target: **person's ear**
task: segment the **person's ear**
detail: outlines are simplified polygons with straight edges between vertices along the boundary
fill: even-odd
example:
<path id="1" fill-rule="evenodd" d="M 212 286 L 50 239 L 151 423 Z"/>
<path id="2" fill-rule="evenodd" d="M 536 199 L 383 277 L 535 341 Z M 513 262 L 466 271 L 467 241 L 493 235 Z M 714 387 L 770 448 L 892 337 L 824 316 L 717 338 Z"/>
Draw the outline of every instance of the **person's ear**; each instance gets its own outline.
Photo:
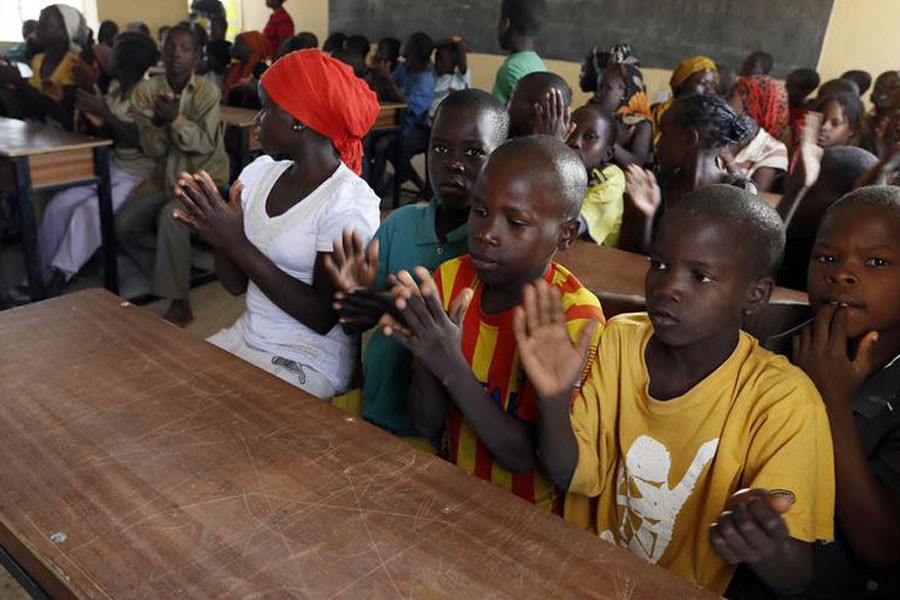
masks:
<path id="1" fill-rule="evenodd" d="M 580 227 L 580 222 L 577 216 L 567 220 L 560 225 L 558 242 L 557 245 L 558 250 L 564 250 L 570 247 L 577 238 Z"/>
<path id="2" fill-rule="evenodd" d="M 498 32 L 504 34 L 509 30 L 510 24 L 510 19 L 507 17 L 503 17 L 501 16 L 498 23 Z"/>
<path id="3" fill-rule="evenodd" d="M 775 286 L 775 282 L 774 277 L 768 275 L 755 279 L 748 288 L 743 308 L 743 314 L 746 316 L 758 313 L 765 308 L 768 304 Z"/>
<path id="4" fill-rule="evenodd" d="M 686 147 L 691 149 L 699 147 L 699 141 L 700 133 L 695 129 L 688 129 L 687 134 L 685 138 L 685 143 Z"/>

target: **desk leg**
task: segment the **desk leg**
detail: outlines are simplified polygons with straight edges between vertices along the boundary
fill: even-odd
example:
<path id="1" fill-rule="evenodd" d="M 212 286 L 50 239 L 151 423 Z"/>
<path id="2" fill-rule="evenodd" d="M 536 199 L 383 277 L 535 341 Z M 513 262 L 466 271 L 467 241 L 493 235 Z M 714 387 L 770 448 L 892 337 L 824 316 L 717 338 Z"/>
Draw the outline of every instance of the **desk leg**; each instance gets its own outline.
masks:
<path id="1" fill-rule="evenodd" d="M 119 288 L 117 265 L 117 248 L 111 190 L 109 162 L 109 146 L 101 146 L 94 149 L 95 170 L 98 177 L 98 194 L 104 267 L 105 287 L 114 294 L 118 294 Z"/>
<path id="2" fill-rule="evenodd" d="M 397 128 L 394 134 L 395 138 L 394 174 L 393 183 L 393 209 L 400 207 L 401 191 L 401 163 L 403 159 L 403 137 L 401 128 Z"/>
<path id="3" fill-rule="evenodd" d="M 30 166 L 27 157 L 21 157 L 14 160 L 16 196 L 18 202 L 21 222 L 26 271 L 29 287 L 29 293 L 32 300 L 41 300 L 44 295 L 44 287 L 40 272 L 39 260 L 40 261 L 37 239 L 37 225 L 31 189 Z"/>
<path id="4" fill-rule="evenodd" d="M 249 162 L 250 128 L 244 127 L 240 128 L 239 157 L 240 170 L 242 170 Z"/>

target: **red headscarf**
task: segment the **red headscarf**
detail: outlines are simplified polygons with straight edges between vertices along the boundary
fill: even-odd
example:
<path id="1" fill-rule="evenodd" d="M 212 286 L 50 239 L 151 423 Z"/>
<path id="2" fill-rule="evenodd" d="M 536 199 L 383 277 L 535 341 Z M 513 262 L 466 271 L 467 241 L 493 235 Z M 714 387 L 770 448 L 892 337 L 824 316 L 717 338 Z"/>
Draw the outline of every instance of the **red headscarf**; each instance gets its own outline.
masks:
<path id="1" fill-rule="evenodd" d="M 317 49 L 304 49 L 287 54 L 273 64 L 262 76 L 260 82 L 273 101 L 303 124 L 331 139 L 343 162 L 357 174 L 361 173 L 363 152 L 361 140 L 373 126 L 380 109 L 376 95 L 363 80 L 357 77 L 350 66 L 330 57 Z"/>
<path id="2" fill-rule="evenodd" d="M 234 64 L 230 67 L 223 85 L 222 94 L 223 102 L 227 102 L 229 94 L 233 86 L 253 75 L 256 68 L 259 63 L 266 59 L 268 52 L 268 42 L 264 35 L 258 31 L 249 31 L 238 34 L 235 43 L 240 39 L 253 52 L 247 61 Z"/>
<path id="3" fill-rule="evenodd" d="M 772 136 L 778 138 L 789 123 L 789 114 L 788 95 L 785 87 L 780 82 L 766 75 L 738 76 L 737 83 L 737 89 L 747 114 Z"/>

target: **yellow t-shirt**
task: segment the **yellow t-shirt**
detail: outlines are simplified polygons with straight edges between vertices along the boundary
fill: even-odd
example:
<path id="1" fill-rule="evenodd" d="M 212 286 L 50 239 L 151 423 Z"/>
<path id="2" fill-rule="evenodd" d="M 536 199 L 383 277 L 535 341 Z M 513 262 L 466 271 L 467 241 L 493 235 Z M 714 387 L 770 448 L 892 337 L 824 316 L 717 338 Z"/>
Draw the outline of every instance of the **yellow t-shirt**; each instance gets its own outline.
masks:
<path id="1" fill-rule="evenodd" d="M 649 377 L 644 356 L 653 328 L 645 312 L 611 318 L 601 338 L 596 362 L 582 389 L 573 402 L 571 420 L 578 443 L 579 457 L 566 500 L 565 517 L 585 528 L 595 528 L 599 535 L 716 593 L 724 593 L 735 570 L 716 555 L 708 541 L 708 530 L 734 491 L 751 486 L 792 493 L 796 501 L 784 517 L 792 537 L 807 542 L 832 539 L 833 531 L 834 487 L 833 451 L 827 416 L 819 394 L 806 375 L 783 358 L 760 347 L 754 337 L 742 332 L 735 350 L 723 364 L 683 396 L 665 401 L 654 400 L 648 393 Z"/>
<path id="2" fill-rule="evenodd" d="M 54 90 L 68 86 L 74 86 L 75 82 L 72 73 L 72 67 L 77 64 L 83 64 L 81 58 L 74 52 L 68 51 L 63 58 L 55 70 L 51 73 L 49 77 L 42 78 L 40 74 L 42 65 L 45 58 L 45 53 L 40 53 L 34 56 L 31 61 L 31 66 L 32 74 L 29 80 L 29 84 L 37 90 L 47 93 L 49 88 Z"/>
<path id="3" fill-rule="evenodd" d="M 586 225 L 588 235 L 598 244 L 610 247 L 617 247 L 623 218 L 624 208 L 625 177 L 623 172 L 617 165 L 611 164 L 600 170 L 595 168 L 591 173 L 580 213 Z"/>

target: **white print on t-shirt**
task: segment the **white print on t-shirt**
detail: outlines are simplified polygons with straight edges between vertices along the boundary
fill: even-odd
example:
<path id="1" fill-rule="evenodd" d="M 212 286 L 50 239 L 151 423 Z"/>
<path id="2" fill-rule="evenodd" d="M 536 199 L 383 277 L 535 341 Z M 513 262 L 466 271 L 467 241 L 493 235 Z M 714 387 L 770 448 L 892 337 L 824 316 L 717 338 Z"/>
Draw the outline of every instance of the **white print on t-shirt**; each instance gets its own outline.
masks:
<path id="1" fill-rule="evenodd" d="M 618 533 L 618 544 L 652 563 L 658 562 L 670 544 L 678 514 L 692 493 L 703 470 L 716 454 L 719 438 L 710 440 L 699 447 L 693 460 L 683 477 L 673 488 L 669 488 L 669 476 L 671 465 L 671 457 L 665 445 L 650 436 L 642 434 L 635 439 L 626 453 L 624 462 L 618 466 L 616 489 L 616 501 L 622 512 L 622 520 Z M 599 537 L 612 542 L 617 541 L 611 530 L 602 531 Z"/>

